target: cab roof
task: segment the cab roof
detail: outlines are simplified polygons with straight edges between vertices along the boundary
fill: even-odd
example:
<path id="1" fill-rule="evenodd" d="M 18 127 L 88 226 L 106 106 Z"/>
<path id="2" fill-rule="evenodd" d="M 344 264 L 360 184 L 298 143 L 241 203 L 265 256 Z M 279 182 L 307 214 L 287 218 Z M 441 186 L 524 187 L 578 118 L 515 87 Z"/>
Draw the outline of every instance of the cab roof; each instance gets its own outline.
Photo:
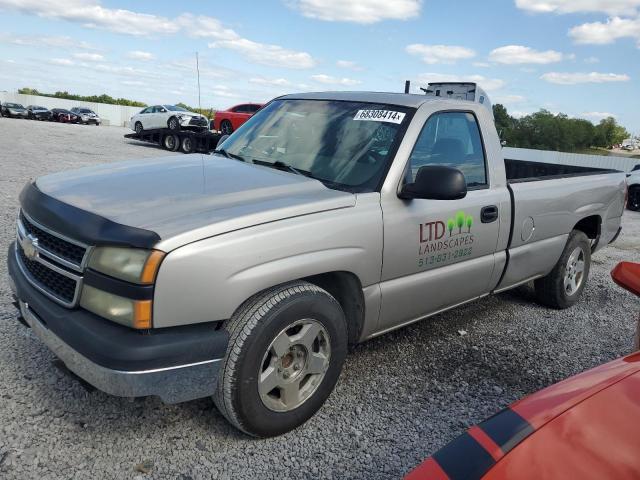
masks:
<path id="1" fill-rule="evenodd" d="M 464 100 L 452 100 L 447 98 L 433 97 L 427 96 L 423 94 L 408 94 L 402 93 L 380 92 L 346 91 L 329 91 L 327 92 L 318 92 L 291 94 L 278 97 L 280 99 L 326 100 L 364 102 L 386 104 L 417 108 L 428 102 L 440 101 L 441 102 L 472 103 Z"/>

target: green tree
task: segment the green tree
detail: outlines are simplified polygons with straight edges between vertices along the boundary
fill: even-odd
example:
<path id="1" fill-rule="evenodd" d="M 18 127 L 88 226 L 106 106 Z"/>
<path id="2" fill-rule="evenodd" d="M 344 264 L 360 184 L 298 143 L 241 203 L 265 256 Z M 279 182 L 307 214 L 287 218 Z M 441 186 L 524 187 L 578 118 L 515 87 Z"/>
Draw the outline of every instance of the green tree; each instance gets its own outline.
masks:
<path id="1" fill-rule="evenodd" d="M 450 237 L 452 234 L 452 232 L 456 225 L 455 219 L 451 218 L 447 220 L 447 226 L 449 231 Z"/>
<path id="2" fill-rule="evenodd" d="M 466 218 L 466 224 L 468 231 L 469 234 L 471 229 L 471 228 L 473 225 L 473 217 L 470 215 L 469 214 Z"/>
<path id="3" fill-rule="evenodd" d="M 509 115 L 506 108 L 500 104 L 496 104 L 493 108 L 496 127 L 501 139 L 506 141 L 509 146 L 527 148 L 573 152 L 587 149 L 591 147 L 609 147 L 614 144 L 620 143 L 630 136 L 626 129 L 617 123 L 615 119 L 610 117 L 602 120 L 597 126 L 585 119 L 571 118 L 562 113 L 554 114 L 546 110 L 542 110 L 520 118 L 515 118 Z"/>
<path id="4" fill-rule="evenodd" d="M 460 233 L 462 232 L 462 228 L 465 224 L 466 217 L 464 212 L 462 211 L 458 211 L 455 216 L 456 225 L 458 228 Z"/>

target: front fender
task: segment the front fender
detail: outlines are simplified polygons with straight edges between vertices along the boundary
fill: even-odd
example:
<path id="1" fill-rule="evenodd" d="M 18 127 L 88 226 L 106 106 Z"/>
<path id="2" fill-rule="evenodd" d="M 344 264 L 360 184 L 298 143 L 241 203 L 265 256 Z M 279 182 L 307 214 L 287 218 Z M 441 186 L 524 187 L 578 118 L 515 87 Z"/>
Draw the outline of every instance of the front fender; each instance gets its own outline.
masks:
<path id="1" fill-rule="evenodd" d="M 379 282 L 382 258 L 382 217 L 378 193 L 360 195 L 354 207 L 306 215 L 268 223 L 223 234 L 180 247 L 166 256 L 159 271 L 154 294 L 154 327 L 165 327 L 228 319 L 244 301 L 256 293 L 278 284 L 328 272 L 341 271 L 350 272 L 357 276 L 363 288 Z"/>

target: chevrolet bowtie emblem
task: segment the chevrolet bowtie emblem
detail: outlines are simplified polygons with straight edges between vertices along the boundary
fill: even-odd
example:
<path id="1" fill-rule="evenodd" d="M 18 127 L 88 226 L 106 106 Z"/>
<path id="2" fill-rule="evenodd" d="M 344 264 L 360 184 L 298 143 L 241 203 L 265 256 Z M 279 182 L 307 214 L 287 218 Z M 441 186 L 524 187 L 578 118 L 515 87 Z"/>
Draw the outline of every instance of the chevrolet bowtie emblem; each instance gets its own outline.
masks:
<path id="1" fill-rule="evenodd" d="M 23 238 L 20 242 L 23 251 L 27 259 L 34 260 L 37 256 L 37 251 L 38 239 L 29 234 Z"/>

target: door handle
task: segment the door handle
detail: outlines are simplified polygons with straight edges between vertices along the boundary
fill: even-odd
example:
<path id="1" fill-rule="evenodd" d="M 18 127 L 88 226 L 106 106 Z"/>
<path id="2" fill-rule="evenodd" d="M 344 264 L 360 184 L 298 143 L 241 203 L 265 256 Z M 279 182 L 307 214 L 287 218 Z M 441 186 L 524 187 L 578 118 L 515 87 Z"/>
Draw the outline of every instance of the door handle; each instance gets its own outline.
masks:
<path id="1" fill-rule="evenodd" d="M 498 217 L 498 207 L 494 205 L 489 205 L 491 206 L 486 206 L 481 209 L 481 223 L 490 223 L 495 221 Z"/>

